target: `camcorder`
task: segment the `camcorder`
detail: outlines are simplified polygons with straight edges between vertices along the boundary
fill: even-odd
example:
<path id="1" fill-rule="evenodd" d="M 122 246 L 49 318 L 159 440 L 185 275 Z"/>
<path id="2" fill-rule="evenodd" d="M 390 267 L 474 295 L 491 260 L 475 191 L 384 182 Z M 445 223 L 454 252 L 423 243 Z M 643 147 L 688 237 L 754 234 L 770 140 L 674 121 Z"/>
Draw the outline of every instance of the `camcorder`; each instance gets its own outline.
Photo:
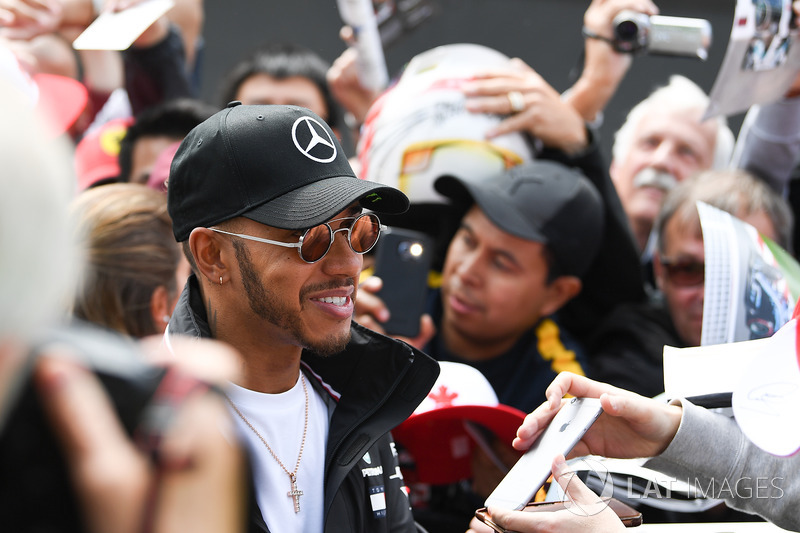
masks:
<path id="1" fill-rule="evenodd" d="M 0 422 L 0 522 L 7 531 L 44 531 L 56 533 L 86 532 L 80 513 L 80 505 L 72 486 L 67 465 L 60 446 L 43 409 L 32 376 L 36 360 L 44 353 L 62 353 L 78 361 L 98 377 L 116 410 L 119 420 L 129 436 L 141 438 L 143 430 L 153 425 L 153 419 L 159 419 L 158 402 L 152 401 L 167 373 L 166 369 L 145 363 L 134 342 L 107 331 L 83 324 L 73 323 L 49 332 L 38 340 L 28 356 L 24 369 L 14 379 L 12 396 L 5 399 L 11 403 L 3 408 L 5 413 Z"/>
<path id="2" fill-rule="evenodd" d="M 710 21 L 703 19 L 654 15 L 652 16 L 629 10 L 623 10 L 613 20 L 614 35 L 612 45 L 616 51 L 624 53 L 642 53 L 688 57 L 693 57 L 703 60 L 707 59 L 712 37 L 712 31 Z"/>

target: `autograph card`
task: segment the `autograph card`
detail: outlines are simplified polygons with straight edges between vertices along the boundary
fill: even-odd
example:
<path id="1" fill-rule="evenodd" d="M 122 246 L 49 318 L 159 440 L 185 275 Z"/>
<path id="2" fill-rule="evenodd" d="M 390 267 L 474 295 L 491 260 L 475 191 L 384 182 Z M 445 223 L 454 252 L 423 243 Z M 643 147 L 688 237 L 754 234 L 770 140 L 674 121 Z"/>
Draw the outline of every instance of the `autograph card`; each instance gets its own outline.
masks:
<path id="1" fill-rule="evenodd" d="M 733 391 L 732 406 L 736 420 L 742 430 L 749 439 L 758 446 L 769 453 L 780 456 L 788 456 L 797 452 L 800 447 L 800 424 L 797 424 L 797 411 L 800 406 L 800 360 L 798 356 L 798 319 L 793 319 L 775 333 L 754 359 L 744 374 L 738 388 Z"/>
<path id="2" fill-rule="evenodd" d="M 151 25 L 160 17 L 172 8 L 174 4 L 174 0 L 148 0 L 122 11 L 102 13 L 73 42 L 73 48 L 77 50 L 125 50 Z"/>

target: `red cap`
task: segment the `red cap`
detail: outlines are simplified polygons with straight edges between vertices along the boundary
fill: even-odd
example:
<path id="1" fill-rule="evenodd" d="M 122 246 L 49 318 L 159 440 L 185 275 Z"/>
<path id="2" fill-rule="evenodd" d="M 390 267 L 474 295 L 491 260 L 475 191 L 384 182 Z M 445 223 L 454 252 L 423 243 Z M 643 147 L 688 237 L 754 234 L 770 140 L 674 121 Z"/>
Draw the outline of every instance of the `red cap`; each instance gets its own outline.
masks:
<path id="1" fill-rule="evenodd" d="M 76 147 L 74 161 L 78 184 L 78 190 L 84 190 L 102 181 L 116 178 L 119 173 L 118 155 L 120 150 L 120 143 L 128 128 L 133 122 L 133 118 L 122 118 L 112 120 L 103 125 L 95 131 L 83 138 Z"/>
<path id="2" fill-rule="evenodd" d="M 82 113 L 88 101 L 88 92 L 85 86 L 79 81 L 67 77 L 51 74 L 39 73 L 33 75 L 32 78 L 38 88 L 39 95 L 36 105 L 38 111 L 44 118 L 46 122 L 50 127 L 52 133 L 57 136 L 68 131 Z"/>
<path id="3" fill-rule="evenodd" d="M 477 444 L 474 433 L 468 425 L 475 424 L 491 431 L 495 437 L 510 445 L 525 417 L 525 413 L 515 408 L 500 404 L 493 389 L 484 376 L 476 369 L 467 365 L 449 362 L 440 362 L 441 373 L 427 397 L 409 418 L 391 432 L 395 440 L 411 454 L 416 466 L 416 478 L 419 482 L 433 484 L 445 484 L 471 478 L 471 454 Z"/>

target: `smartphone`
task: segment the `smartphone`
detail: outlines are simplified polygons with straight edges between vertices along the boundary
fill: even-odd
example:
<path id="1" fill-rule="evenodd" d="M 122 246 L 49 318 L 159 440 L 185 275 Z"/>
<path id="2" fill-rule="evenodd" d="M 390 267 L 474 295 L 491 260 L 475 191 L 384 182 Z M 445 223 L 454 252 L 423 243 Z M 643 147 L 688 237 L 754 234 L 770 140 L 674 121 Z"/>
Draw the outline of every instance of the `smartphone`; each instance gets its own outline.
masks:
<path id="1" fill-rule="evenodd" d="M 383 301 L 391 313 L 391 318 L 382 325 L 387 334 L 408 337 L 416 337 L 419 333 L 420 318 L 424 311 L 428 285 L 427 281 L 433 253 L 432 239 L 423 233 L 402 228 L 389 227 L 381 236 L 376 246 L 374 270 L 374 274 L 382 279 L 384 285 L 377 294 Z"/>
<path id="2" fill-rule="evenodd" d="M 608 503 L 609 507 L 615 512 L 625 527 L 635 527 L 642 524 L 642 516 L 641 512 L 626 504 L 618 500 L 611 498 Z M 563 500 L 558 502 L 533 502 L 526 505 L 522 510 L 525 512 L 552 512 L 568 508 Z M 507 530 L 493 521 L 486 508 L 476 510 L 475 515 L 480 521 L 488 526 L 497 533 L 507 533 Z"/>
<path id="3" fill-rule="evenodd" d="M 485 501 L 485 507 L 497 507 L 514 510 L 520 510 L 528 504 L 550 475 L 554 458 L 560 454 L 566 455 L 574 446 L 602 412 L 599 399 L 591 398 L 573 398 L 563 405 L 544 431 L 511 469 Z"/>

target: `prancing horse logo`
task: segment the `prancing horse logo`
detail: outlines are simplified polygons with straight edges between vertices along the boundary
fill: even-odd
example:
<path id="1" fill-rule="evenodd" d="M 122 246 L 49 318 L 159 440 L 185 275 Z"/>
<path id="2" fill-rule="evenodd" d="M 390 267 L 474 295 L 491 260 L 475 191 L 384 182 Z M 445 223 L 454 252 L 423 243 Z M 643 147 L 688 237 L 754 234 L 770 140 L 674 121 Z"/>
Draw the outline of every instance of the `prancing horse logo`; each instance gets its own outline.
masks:
<path id="1" fill-rule="evenodd" d="M 326 129 L 318 121 L 311 117 L 305 116 L 296 120 L 292 128 L 292 137 L 295 145 L 301 153 L 310 159 L 322 163 L 328 163 L 334 160 L 337 155 L 337 150 L 332 138 Z M 301 127 L 301 123 L 306 125 Z"/>

